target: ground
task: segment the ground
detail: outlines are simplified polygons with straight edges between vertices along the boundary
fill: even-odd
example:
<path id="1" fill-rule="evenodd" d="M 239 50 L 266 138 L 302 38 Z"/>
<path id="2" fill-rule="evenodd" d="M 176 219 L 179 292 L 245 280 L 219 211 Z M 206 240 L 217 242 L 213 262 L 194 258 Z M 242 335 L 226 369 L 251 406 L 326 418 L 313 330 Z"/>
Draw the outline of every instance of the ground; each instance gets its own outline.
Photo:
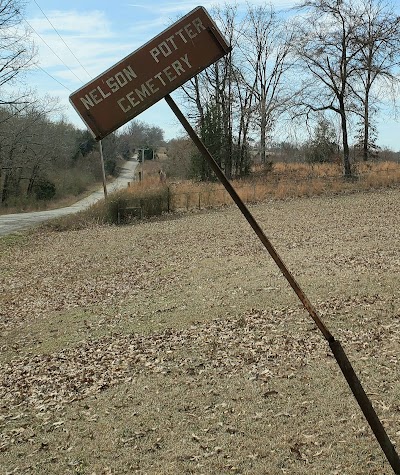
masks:
<path id="1" fill-rule="evenodd" d="M 342 376 L 322 336 L 240 213 L 233 208 L 179 215 L 122 227 L 96 227 L 82 231 L 57 233 L 45 231 L 6 237 L 0 240 L 0 332 L 0 474 L 12 474 L 295 474 L 380 475 L 393 473 Z M 399 379 L 400 308 L 399 269 L 400 189 L 281 201 L 269 201 L 250 208 L 334 336 L 341 341 L 392 441 L 400 446 L 400 386 Z"/>

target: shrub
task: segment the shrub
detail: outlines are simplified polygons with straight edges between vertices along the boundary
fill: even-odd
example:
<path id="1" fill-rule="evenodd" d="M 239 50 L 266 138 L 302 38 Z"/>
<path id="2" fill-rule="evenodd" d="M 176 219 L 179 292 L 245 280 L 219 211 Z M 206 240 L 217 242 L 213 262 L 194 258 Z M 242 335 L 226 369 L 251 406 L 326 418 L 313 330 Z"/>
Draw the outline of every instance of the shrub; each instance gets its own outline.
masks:
<path id="1" fill-rule="evenodd" d="M 35 184 L 33 190 L 35 194 L 36 199 L 38 200 L 42 200 L 46 201 L 50 200 L 55 196 L 56 192 L 56 188 L 55 184 L 46 178 L 40 178 Z"/>

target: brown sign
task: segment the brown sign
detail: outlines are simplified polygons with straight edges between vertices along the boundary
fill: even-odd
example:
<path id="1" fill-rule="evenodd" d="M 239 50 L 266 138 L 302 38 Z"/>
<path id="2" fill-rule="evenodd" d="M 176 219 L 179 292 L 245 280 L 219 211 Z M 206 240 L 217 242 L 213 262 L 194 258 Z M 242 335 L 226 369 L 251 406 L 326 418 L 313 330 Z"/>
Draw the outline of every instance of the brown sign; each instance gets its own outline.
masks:
<path id="1" fill-rule="evenodd" d="M 70 101 L 96 139 L 101 139 L 135 117 L 226 54 L 231 49 L 203 6 L 199 6 L 149 42 L 78 90 L 70 95 Z"/>

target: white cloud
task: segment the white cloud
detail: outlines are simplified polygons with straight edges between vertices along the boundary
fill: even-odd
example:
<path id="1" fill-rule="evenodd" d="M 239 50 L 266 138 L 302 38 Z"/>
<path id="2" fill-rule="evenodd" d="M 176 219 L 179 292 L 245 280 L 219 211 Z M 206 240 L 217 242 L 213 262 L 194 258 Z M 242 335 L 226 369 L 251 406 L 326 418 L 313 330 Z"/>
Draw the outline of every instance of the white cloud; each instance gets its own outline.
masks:
<path id="1" fill-rule="evenodd" d="M 97 11 L 84 12 L 68 11 L 54 11 L 47 14 L 51 24 L 44 18 L 32 18 L 27 21 L 34 28 L 33 37 L 38 49 L 38 64 L 59 79 L 72 82 L 74 88 L 78 80 L 80 86 L 140 46 L 139 41 L 135 44 L 127 42 L 122 43 L 112 31 L 111 24 L 103 12 Z M 63 39 L 52 28 L 51 23 L 55 27 Z"/>
<path id="2" fill-rule="evenodd" d="M 51 23 L 44 17 L 36 17 L 28 20 L 35 30 L 41 33 L 54 32 L 51 24 L 62 34 L 66 33 L 69 35 L 73 34 L 78 35 L 82 38 L 103 38 L 112 36 L 110 24 L 104 12 L 96 10 L 84 12 L 55 10 L 45 14 Z"/>

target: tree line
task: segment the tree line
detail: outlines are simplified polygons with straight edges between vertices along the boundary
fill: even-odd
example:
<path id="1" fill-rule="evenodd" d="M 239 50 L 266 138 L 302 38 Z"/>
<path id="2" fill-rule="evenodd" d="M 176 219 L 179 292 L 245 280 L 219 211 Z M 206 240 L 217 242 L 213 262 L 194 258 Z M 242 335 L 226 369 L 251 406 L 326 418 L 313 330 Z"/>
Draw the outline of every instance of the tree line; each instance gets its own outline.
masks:
<path id="1" fill-rule="evenodd" d="M 228 177 L 244 176 L 248 171 L 251 159 L 250 149 L 255 140 L 258 144 L 262 163 L 266 161 L 268 145 L 277 125 L 302 129 L 313 124 L 321 128 L 327 123 L 336 125 L 339 132 L 336 142 L 336 155 L 341 159 L 344 176 L 351 177 L 353 173 L 350 151 L 350 140 L 354 134 L 363 160 L 370 160 L 377 153 L 377 113 L 387 99 L 394 99 L 399 92 L 400 18 L 395 12 L 394 5 L 384 0 L 306 0 L 299 4 L 286 18 L 267 5 L 259 6 L 248 5 L 246 14 L 241 16 L 237 5 L 227 5 L 215 9 L 214 15 L 233 48 L 229 54 L 193 79 L 184 88 L 186 102 L 202 138 Z M 210 179 L 210 173 L 198 156 L 196 173 L 202 179 Z"/>
<path id="2" fill-rule="evenodd" d="M 8 206 L 22 208 L 37 201 L 56 199 L 79 195 L 102 180 L 102 173 L 99 146 L 88 131 L 79 129 L 60 117 L 60 110 L 56 98 L 46 98 L 38 99 L 33 91 L 25 86 L 24 75 L 27 69 L 35 65 L 36 51 L 29 33 L 23 26 L 22 11 L 25 4 L 22 0 L 0 0 L 0 207 Z M 102 141 L 105 171 L 107 175 L 115 175 L 118 171 L 118 159 L 130 159 L 138 147 L 146 149 L 159 146 L 163 141 L 163 131 L 158 127 L 148 125 L 140 121 L 132 121 L 128 126 L 115 133 L 111 134 Z"/>
<path id="3" fill-rule="evenodd" d="M 305 0 L 287 14 L 279 13 L 270 5 L 255 6 L 248 3 L 244 15 L 237 5 L 227 4 L 213 9 L 212 14 L 233 49 L 227 55 L 180 88 L 182 100 L 202 139 L 229 178 L 247 176 L 257 147 L 261 163 L 268 163 L 268 153 L 278 126 L 289 131 L 312 129 L 306 158 L 311 161 L 339 160 L 345 177 L 353 176 L 354 146 L 362 160 L 369 160 L 377 155 L 377 114 L 389 97 L 395 99 L 399 87 L 400 21 L 393 4 L 385 0 Z M 6 0 L 0 3 L 0 206 L 22 197 L 27 200 L 46 199 L 79 193 L 89 185 L 101 179 L 98 146 L 89 133 L 78 129 L 62 119 L 52 120 L 58 106 L 50 99 L 36 100 L 32 91 L 22 87 L 23 72 L 35 62 L 35 49 L 28 33 L 21 28 L 21 0 Z M 128 160 L 138 148 L 147 149 L 155 148 L 163 143 L 164 137 L 161 128 L 135 120 L 103 141 L 106 173 L 116 174 L 118 157 Z M 185 173 L 199 180 L 212 180 L 212 174 L 202 158 L 190 147 L 185 146 L 178 151 L 190 154 L 191 162 Z M 177 141 L 171 141 L 171 148 L 178 150 Z"/>
<path id="4" fill-rule="evenodd" d="M 0 207 L 5 205 L 21 207 L 32 202 L 77 196 L 102 181 L 102 174 L 99 145 L 89 132 L 75 127 L 63 119 L 51 120 L 50 110 L 55 104 L 40 101 L 26 106 L 16 115 L 11 108 L 0 107 Z M 151 149 L 163 144 L 163 132 L 160 128 L 148 125 L 140 121 L 132 121 L 126 129 L 111 134 L 102 140 L 105 173 L 108 177 L 118 175 L 118 163 L 120 159 L 130 160 L 138 148 Z"/>

